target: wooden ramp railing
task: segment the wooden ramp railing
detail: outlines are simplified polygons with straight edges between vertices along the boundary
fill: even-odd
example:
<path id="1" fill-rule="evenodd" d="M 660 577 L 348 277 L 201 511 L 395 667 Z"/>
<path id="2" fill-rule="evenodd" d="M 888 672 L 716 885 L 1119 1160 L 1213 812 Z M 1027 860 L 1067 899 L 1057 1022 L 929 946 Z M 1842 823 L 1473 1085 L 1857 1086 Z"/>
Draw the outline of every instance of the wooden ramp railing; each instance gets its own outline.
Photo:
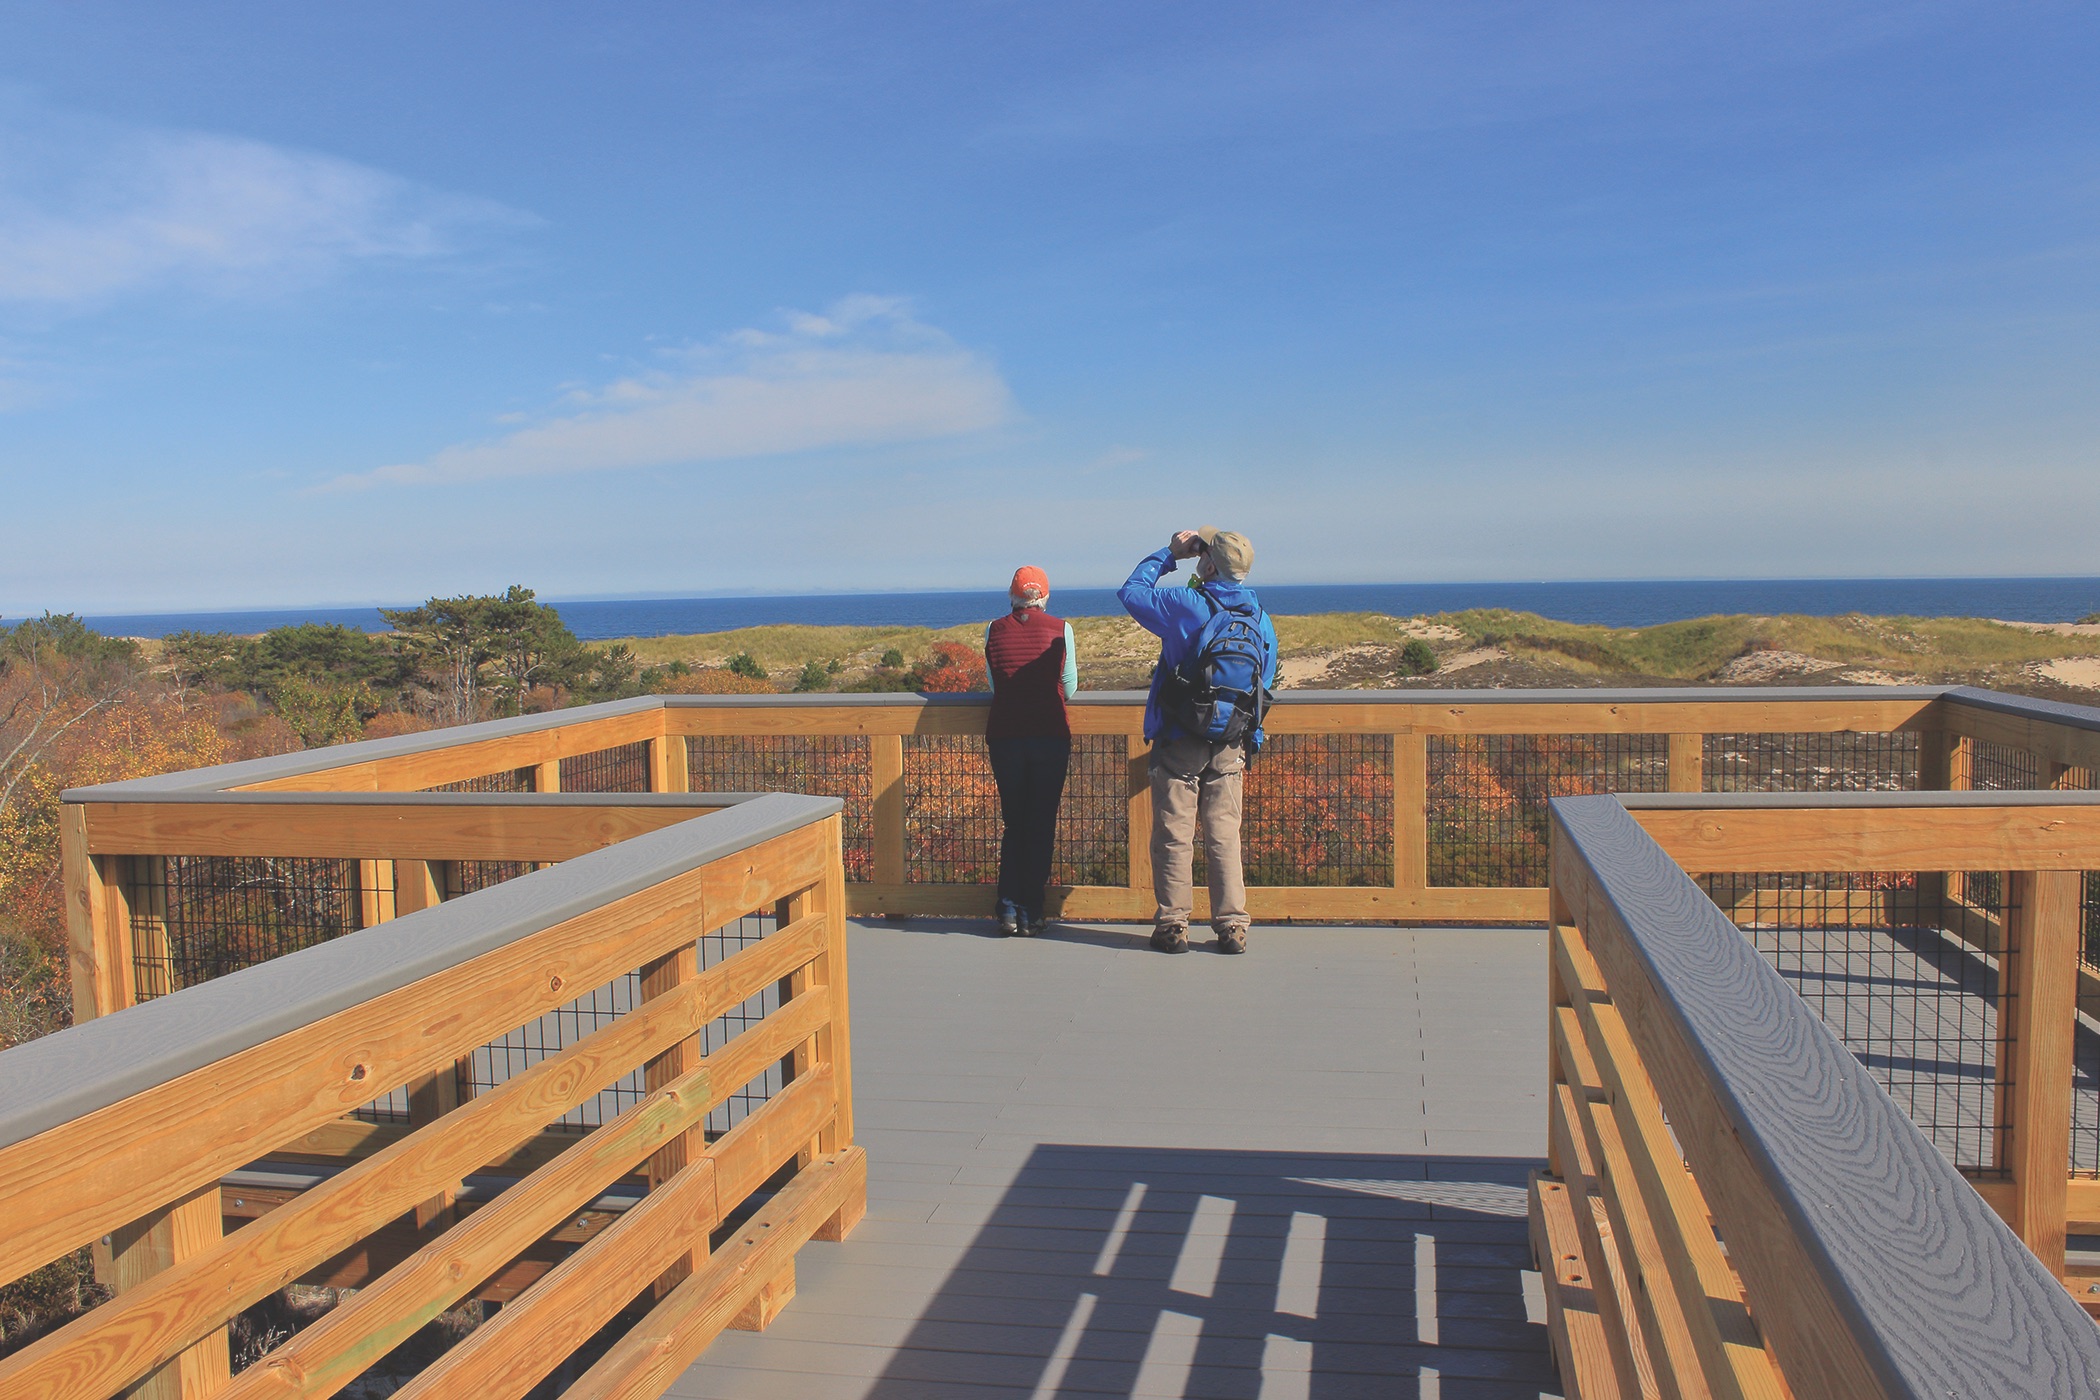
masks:
<path id="1" fill-rule="evenodd" d="M 792 1295 L 794 1254 L 805 1239 L 842 1237 L 865 1209 L 865 1162 L 853 1138 L 839 803 L 777 794 L 734 803 L 565 800 L 525 813 L 469 798 L 188 804 L 165 791 L 166 809 L 71 815 L 72 852 L 91 878 L 152 854 L 172 821 L 185 851 L 313 850 L 359 862 L 428 856 L 562 861 L 452 902 L 426 897 L 369 928 L 126 1007 L 0 1055 L 0 1281 L 92 1244 L 116 1297 L 0 1362 L 0 1395 L 325 1396 L 339 1391 L 438 1314 L 476 1297 L 503 1305 L 397 1394 L 522 1396 L 624 1314 L 645 1313 L 565 1393 L 653 1396 L 725 1326 L 763 1326 Z M 260 1299 L 301 1280 L 357 1287 L 341 1304 L 237 1374 L 230 1374 L 226 1324 Z M 117 882 L 103 878 L 83 919 L 143 928 L 155 911 L 109 908 Z M 115 1001 L 124 969 L 104 965 L 91 978 Z"/>
<path id="2" fill-rule="evenodd" d="M 2100 1394 L 2100 1334 L 2064 1285 L 2066 1137 L 2071 1122 L 2078 927 L 2074 872 L 2100 866 L 2100 799 L 2088 794 L 2016 797 L 1910 795 L 1853 799 L 1647 798 L 1635 812 L 1611 796 L 1553 802 L 1549 1171 L 1534 1180 L 1531 1217 L 1558 1361 L 1570 1396 L 2035 1397 Z M 1995 992 L 2003 1175 L 1989 1204 L 1689 873 L 2010 870 L 2023 898 L 2006 905 Z M 1882 913 L 1838 899 L 1837 919 L 1889 925 Z"/>

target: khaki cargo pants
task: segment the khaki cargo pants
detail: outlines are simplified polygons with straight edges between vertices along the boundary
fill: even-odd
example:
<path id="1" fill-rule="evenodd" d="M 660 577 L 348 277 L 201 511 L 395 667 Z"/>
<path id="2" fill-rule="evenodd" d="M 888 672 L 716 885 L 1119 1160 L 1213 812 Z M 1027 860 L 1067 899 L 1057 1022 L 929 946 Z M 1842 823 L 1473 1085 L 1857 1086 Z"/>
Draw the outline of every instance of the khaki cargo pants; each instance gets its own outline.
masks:
<path id="1" fill-rule="evenodd" d="M 1240 834 L 1245 753 L 1241 745 L 1216 745 L 1184 738 L 1155 741 L 1148 764 L 1153 812 L 1151 854 L 1158 923 L 1186 925 L 1192 912 L 1193 841 L 1200 826 L 1206 859 L 1213 928 L 1248 927 Z"/>

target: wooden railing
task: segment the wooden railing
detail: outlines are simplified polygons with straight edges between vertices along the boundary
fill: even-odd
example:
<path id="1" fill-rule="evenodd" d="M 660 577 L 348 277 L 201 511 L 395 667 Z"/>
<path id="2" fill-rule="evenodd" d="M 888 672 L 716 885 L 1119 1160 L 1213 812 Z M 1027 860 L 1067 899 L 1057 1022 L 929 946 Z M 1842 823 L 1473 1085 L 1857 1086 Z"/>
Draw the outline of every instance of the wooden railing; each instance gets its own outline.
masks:
<path id="1" fill-rule="evenodd" d="M 1543 921 L 1547 798 L 1581 792 L 2089 787 L 2100 766 L 2100 711 L 1959 688 L 1832 688 L 1529 692 L 1287 692 L 1270 716 L 1271 746 L 1249 773 L 1245 829 L 1251 909 L 1258 920 Z M 843 799 L 848 912 L 856 914 L 986 914 L 997 851 L 996 795 L 981 748 L 984 696 L 798 696 L 652 697 L 237 764 L 76 794 L 65 815 L 74 907 L 75 1013 L 82 1018 L 129 1002 L 123 969 L 152 950 L 120 945 L 132 925 L 150 944 L 155 927 L 134 908 L 157 881 L 146 861 L 225 849 L 289 857 L 294 832 L 311 837 L 299 850 L 347 856 L 336 808 L 307 808 L 295 794 L 414 793 L 449 787 L 481 788 L 485 842 L 472 846 L 450 812 L 406 805 L 389 814 L 391 854 L 419 862 L 558 859 L 591 838 L 582 822 L 601 822 L 604 841 L 661 817 L 628 799 L 708 790 L 806 791 Z M 1141 695 L 1084 693 L 1072 709 L 1076 750 L 1061 821 L 1052 911 L 1064 917 L 1139 920 L 1150 917 L 1149 810 Z M 384 917 L 386 901 L 444 888 L 444 870 L 366 868 L 358 876 L 366 924 Z M 552 815 L 551 794 L 610 780 L 627 795 L 600 793 L 581 810 Z"/>
<path id="2" fill-rule="evenodd" d="M 738 800 L 536 798 L 534 809 L 456 795 L 198 798 L 178 779 L 103 791 L 66 811 L 71 892 L 100 959 L 84 973 L 93 1020 L 0 1054 L 0 1282 L 90 1245 L 115 1297 L 0 1362 L 0 1395 L 317 1396 L 336 1393 L 437 1314 L 476 1297 L 505 1303 L 397 1394 L 523 1396 L 641 1297 L 651 1307 L 565 1394 L 657 1395 L 723 1326 L 763 1326 L 792 1293 L 794 1253 L 811 1236 L 841 1237 L 865 1209 L 865 1160 L 854 1144 L 839 803 L 785 795 Z M 408 870 L 372 927 L 126 1007 L 134 986 L 115 929 L 151 928 L 157 912 L 127 903 L 119 867 L 154 857 L 172 828 L 186 856 L 309 853 Z M 229 1378 L 228 1321 L 300 1280 L 358 1289 L 318 1320 Z M 440 903 L 430 860 L 560 861 L 464 898 Z"/>
<path id="3" fill-rule="evenodd" d="M 1568 798 L 1553 802 L 1549 1172 L 1533 1183 L 1533 1240 L 1547 1284 L 1550 1329 L 1569 1394 L 1843 1397 L 2064 1396 L 2100 1393 L 2100 1336 L 2065 1286 L 2089 1282 L 2065 1269 L 2066 1222 L 2095 1214 L 2094 1181 L 2069 1182 L 2081 874 L 2100 866 L 2100 794 Z M 2008 895 L 1993 947 L 1998 1158 L 1979 1194 L 1688 872 L 2006 872 Z M 1912 882 L 1851 906 L 1843 890 L 1825 918 L 1887 928 L 1911 917 L 1889 901 L 1963 900 Z"/>

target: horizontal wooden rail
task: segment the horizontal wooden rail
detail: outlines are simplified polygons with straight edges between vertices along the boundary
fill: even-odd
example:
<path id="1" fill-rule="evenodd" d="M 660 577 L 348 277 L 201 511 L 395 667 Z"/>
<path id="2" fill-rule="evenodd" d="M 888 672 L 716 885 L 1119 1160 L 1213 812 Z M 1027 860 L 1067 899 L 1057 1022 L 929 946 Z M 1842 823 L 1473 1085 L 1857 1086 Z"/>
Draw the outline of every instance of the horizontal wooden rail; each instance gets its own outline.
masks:
<path id="1" fill-rule="evenodd" d="M 734 804 L 734 795 L 422 794 L 280 795 L 268 800 L 231 795 L 215 801 L 81 803 L 90 855 L 253 856 L 359 859 L 414 859 L 560 862 Z"/>
<path id="2" fill-rule="evenodd" d="M 0 1197 L 19 1224 L 0 1239 L 0 1283 L 108 1235 L 119 1296 L 0 1362 L 0 1394 L 45 1400 L 104 1395 L 144 1383 L 186 1396 L 225 1393 L 224 1326 L 240 1311 L 288 1283 L 362 1259 L 358 1297 L 231 1383 L 234 1395 L 331 1394 L 433 1316 L 500 1276 L 520 1318 L 579 1279 L 595 1310 L 615 1310 L 669 1268 L 681 1277 L 746 1195 L 822 1138 L 836 1229 L 848 1228 L 861 1206 L 834 1188 L 853 1152 L 838 802 L 775 795 L 704 813 L 676 803 L 546 803 L 539 814 L 645 811 L 679 820 L 540 872 L 67 1030 L 0 1055 Z M 228 1214 L 221 1180 L 287 1145 L 295 1155 L 337 1124 L 348 1110 L 443 1072 L 481 1045 L 638 969 L 644 996 L 605 1026 L 433 1118 L 420 1118 L 337 1170 Z M 463 1355 L 529 1388 L 568 1354 L 548 1350 L 563 1328 L 492 1327 Z M 642 1097 L 590 1134 L 550 1133 L 546 1127 L 641 1068 L 650 1076 Z M 773 931 L 702 972 L 693 961 L 699 933 L 776 907 L 787 912 Z M 796 1072 L 718 1142 L 701 1141 L 705 1116 L 783 1061 Z M 705 1026 L 776 986 L 789 989 L 778 1006 L 704 1058 L 688 1052 Z M 626 1181 L 647 1185 L 634 1204 L 579 1229 L 568 1224 Z M 178 1244 L 136 1270 L 129 1240 L 174 1220 Z M 460 1202 L 458 1184 L 494 1167 L 527 1173 L 509 1189 Z M 381 814 L 502 811 L 502 803 L 381 804 Z M 528 1260 L 548 1276 L 520 1295 L 517 1265 Z"/>
<path id="3" fill-rule="evenodd" d="M 1621 800 L 1639 824 L 1682 868 L 1692 872 L 1917 871 L 2040 869 L 2100 870 L 2100 792 L 2056 793 L 1871 794 L 1666 797 L 1628 795 Z"/>
<path id="4" fill-rule="evenodd" d="M 1599 1393 L 1624 1393 L 1636 1344 L 1667 1393 L 1758 1394 L 1764 1383 L 1744 1367 L 1751 1338 L 1731 1322 L 1730 1280 L 1709 1252 L 1716 1232 L 1762 1345 L 1795 1397 L 2062 1396 L 2100 1389 L 2100 1334 L 2060 1284 L 1617 799 L 1595 796 L 1554 801 L 1552 890 L 1557 931 L 1552 999 L 1571 1014 L 1556 1013 L 1554 1194 L 1534 1190 L 1535 1237 L 1586 1252 L 1574 1266 L 1556 1254 L 1548 1287 L 1580 1274 L 1590 1287 L 1558 1302 L 1562 1365 L 1586 1365 Z M 1611 1239 L 1585 1224 L 1593 1191 L 1607 1204 Z M 1618 1329 L 1617 1352 L 1597 1357 L 1598 1330 Z M 1615 1305 L 1622 1293 L 1636 1301 L 1630 1323 Z"/>

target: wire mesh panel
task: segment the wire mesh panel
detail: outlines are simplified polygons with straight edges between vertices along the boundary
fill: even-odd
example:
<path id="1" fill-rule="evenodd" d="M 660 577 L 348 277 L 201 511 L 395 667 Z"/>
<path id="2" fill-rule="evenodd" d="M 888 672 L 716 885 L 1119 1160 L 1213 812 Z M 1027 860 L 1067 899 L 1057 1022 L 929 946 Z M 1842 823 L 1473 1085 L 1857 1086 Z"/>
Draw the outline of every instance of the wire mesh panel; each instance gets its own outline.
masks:
<path id="1" fill-rule="evenodd" d="M 522 793 L 535 791 L 535 774 L 531 766 L 501 771 L 422 789 L 426 792 L 451 792 Z"/>
<path id="2" fill-rule="evenodd" d="M 1274 886 L 1388 886 L 1394 878 L 1393 741 L 1390 735 L 1285 735 L 1271 737 L 1247 770 L 1244 785 L 1243 861 L 1248 884 Z"/>
<path id="3" fill-rule="evenodd" d="M 650 791 L 649 745 L 647 740 L 560 759 L 560 781 L 564 792 L 593 793 L 641 793 Z"/>
<path id="4" fill-rule="evenodd" d="M 1989 741 L 1972 740 L 1969 749 L 1970 788 L 1979 791 L 2032 790 L 2048 786 L 2042 777 L 2040 761 L 2032 752 L 2012 746 Z"/>
<path id="5" fill-rule="evenodd" d="M 441 897 L 446 900 L 455 899 L 533 872 L 536 864 L 526 861 L 461 860 L 443 862 L 441 868 L 442 882 Z"/>
<path id="6" fill-rule="evenodd" d="M 873 879 L 873 793 L 869 740 L 864 736 L 695 736 L 688 739 L 688 787 L 695 792 L 783 792 L 840 798 L 844 803 L 842 837 L 846 880 L 865 882 Z"/>
<path id="7" fill-rule="evenodd" d="M 903 740 L 903 782 L 905 798 L 906 879 L 915 882 L 982 884 L 997 883 L 1000 824 L 997 790 L 983 739 L 978 736 L 911 736 Z"/>
<path id="8" fill-rule="evenodd" d="M 1919 786 L 1918 739 L 1913 732 L 1710 733 L 1703 737 L 1704 785 L 1707 792 L 1791 792 L 1912 791 Z"/>
<path id="9" fill-rule="evenodd" d="M 737 1087 L 706 1119 L 706 1132 L 710 1140 L 727 1132 L 784 1087 L 787 1081 L 786 1065 L 776 1061 L 748 1083 Z M 785 987 L 775 982 L 724 1013 L 702 1030 L 702 1052 L 709 1055 L 725 1047 L 730 1041 L 781 1008 Z M 752 913 L 704 936 L 699 943 L 700 966 L 705 971 L 777 931 L 777 922 L 772 915 Z"/>
<path id="10" fill-rule="evenodd" d="M 486 1092 L 626 1015 L 643 1000 L 639 971 L 628 973 L 518 1027 L 469 1056 L 469 1086 L 475 1094 Z M 642 1069 L 638 1066 L 559 1119 L 555 1126 L 582 1131 L 600 1126 L 637 1102 L 645 1093 Z M 772 916 L 753 913 L 742 917 L 698 939 L 698 961 L 703 972 L 771 934 L 776 926 Z M 781 987 L 772 984 L 701 1029 L 702 1054 L 713 1052 L 781 1006 Z M 766 1101 L 784 1083 L 782 1068 L 776 1064 L 737 1091 L 706 1120 L 709 1136 L 718 1136 Z"/>
<path id="11" fill-rule="evenodd" d="M 1668 787 L 1667 736 L 1656 734 L 1618 735 L 1484 735 L 1430 736 L 1427 747 L 1427 801 L 1429 882 L 1433 886 L 1488 887 L 1543 886 L 1548 878 L 1548 800 L 1555 797 L 1611 792 L 1661 792 Z"/>
<path id="12" fill-rule="evenodd" d="M 1998 885 L 1985 905 L 1946 894 L 1952 882 L 1939 872 L 1702 876 L 1699 881 L 1768 960 L 1952 1162 L 1967 1171 L 1996 1176 L 2007 1143 L 2010 1081 L 1998 1077 L 1999 1018 L 2010 989 L 2002 988 L 1998 950 L 2005 911 Z"/>
<path id="13" fill-rule="evenodd" d="M 1123 737 L 1110 735 L 1074 735 L 1068 774 L 1057 822 L 1051 882 L 1060 885 L 1124 885 L 1128 874 L 1128 751 Z"/>
<path id="14" fill-rule="evenodd" d="M 370 906 L 391 892 L 391 863 L 306 858 L 171 856 L 132 859 L 129 883 L 135 997 L 143 1002 L 355 931 L 377 915 Z"/>

